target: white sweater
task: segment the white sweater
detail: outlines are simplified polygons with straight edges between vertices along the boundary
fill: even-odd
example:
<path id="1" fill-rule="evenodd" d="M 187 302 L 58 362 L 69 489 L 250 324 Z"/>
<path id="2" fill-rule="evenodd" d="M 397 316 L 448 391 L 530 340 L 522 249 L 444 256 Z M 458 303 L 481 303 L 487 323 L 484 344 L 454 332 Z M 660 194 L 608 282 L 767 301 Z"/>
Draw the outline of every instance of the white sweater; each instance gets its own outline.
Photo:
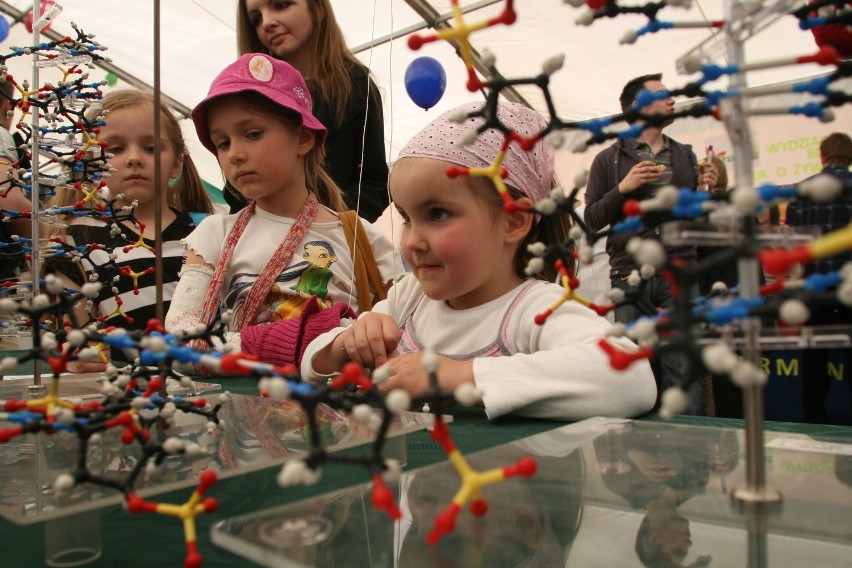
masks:
<path id="1" fill-rule="evenodd" d="M 482 391 L 486 414 L 492 419 L 505 414 L 573 421 L 595 416 L 628 417 L 639 415 L 651 409 L 656 399 L 655 380 L 649 363 L 645 360 L 638 361 L 625 371 L 615 371 L 597 342 L 611 326 L 608 321 L 576 302 L 568 302 L 559 307 L 542 326 L 535 323 L 535 315 L 551 307 L 562 295 L 562 287 L 540 281 L 517 304 L 506 326 L 505 346 L 514 354 L 507 356 L 474 358 L 473 370 L 476 387 Z M 482 350 L 496 340 L 508 306 L 522 289 L 522 285 L 505 295 L 485 304 L 466 310 L 453 310 L 444 303 L 424 298 L 414 313 L 413 324 L 419 344 L 442 355 L 455 358 Z M 406 275 L 391 288 L 388 299 L 375 305 L 372 311 L 390 315 L 400 323 L 422 294 L 422 287 L 412 275 Z M 318 337 L 308 348 L 302 361 L 302 374 L 307 378 L 320 378 L 311 365 L 316 353 L 331 342 L 344 328 L 337 328 Z M 633 351 L 637 348 L 630 340 L 610 338 L 611 342 L 624 349 Z"/>

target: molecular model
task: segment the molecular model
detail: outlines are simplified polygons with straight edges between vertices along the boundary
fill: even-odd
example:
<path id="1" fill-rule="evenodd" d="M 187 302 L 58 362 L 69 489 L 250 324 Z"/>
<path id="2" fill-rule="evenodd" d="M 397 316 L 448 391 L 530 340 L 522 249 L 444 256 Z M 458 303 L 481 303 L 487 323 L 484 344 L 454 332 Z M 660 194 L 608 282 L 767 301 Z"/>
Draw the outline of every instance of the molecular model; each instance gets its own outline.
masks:
<path id="1" fill-rule="evenodd" d="M 229 397 L 223 394 L 215 403 L 169 396 L 162 391 L 165 379 L 188 380 L 172 371 L 177 366 L 193 365 L 232 375 L 257 378 L 262 396 L 296 401 L 305 412 L 310 446 L 305 456 L 284 465 L 276 478 L 281 486 L 316 482 L 327 462 L 356 462 L 368 469 L 374 506 L 396 520 L 401 514 L 386 483 L 399 475 L 400 465 L 382 455 L 392 419 L 401 412 L 414 409 L 434 413 L 433 439 L 442 446 L 461 477 L 460 488 L 427 537 L 433 545 L 453 529 L 457 515 L 469 500 L 472 514 L 485 514 L 487 507 L 479 491 L 485 486 L 517 475 L 532 476 L 537 466 L 528 458 L 491 472 L 474 472 L 459 452 L 438 412 L 448 403 L 475 404 L 481 395 L 473 387 L 446 393 L 438 387 L 436 358 L 427 353 L 422 358 L 433 388 L 424 396 L 412 397 L 400 389 L 383 395 L 375 386 L 387 378 L 381 367 L 370 374 L 353 364 L 324 386 L 305 383 L 294 368 L 269 365 L 251 356 L 222 348 L 229 315 L 191 333 L 169 334 L 154 320 L 144 331 L 130 332 L 94 317 L 79 322 L 73 305 L 97 296 L 100 284 L 93 282 L 69 291 L 49 277 L 33 286 L 16 282 L 0 284 L 0 311 L 17 315 L 12 327 L 31 331 L 34 345 L 21 356 L 0 361 L 0 371 L 9 372 L 28 359 L 46 362 L 53 374 L 44 398 L 3 401 L 1 441 L 8 442 L 27 433 L 74 436 L 79 442 L 74 471 L 57 478 L 53 487 L 60 494 L 86 482 L 121 492 L 131 513 L 147 512 L 179 517 L 183 523 L 187 566 L 201 565 L 194 527 L 195 515 L 215 510 L 215 501 L 204 497 L 215 481 L 215 473 L 205 470 L 194 493 L 184 505 L 157 504 L 138 497 L 137 486 L 166 468 L 173 457 L 209 455 L 211 445 L 171 438 L 157 439 L 158 424 L 172 420 L 180 412 L 204 416 L 211 439 L 225 426 L 218 413 Z M 606 231 L 592 231 L 572 207 L 586 181 L 583 173 L 568 193 L 561 189 L 527 209 L 540 217 L 566 211 L 576 222 L 569 242 L 549 247 L 537 246 L 527 271 L 534 273 L 550 262 L 558 268 L 565 293 L 558 305 L 541 307 L 540 324 L 565 301 L 577 301 L 603 315 L 626 302 L 635 305 L 644 317 L 613 332 L 633 337 L 641 346 L 636 353 L 620 352 L 604 339 L 600 343 L 615 368 L 625 368 L 635 360 L 670 350 L 686 354 L 691 380 L 699 380 L 707 370 L 727 373 L 736 384 L 751 385 L 767 380 L 763 372 L 719 340 L 704 346 L 697 340 L 699 328 L 729 326 L 750 318 L 771 316 L 795 325 L 807 322 L 807 304 L 837 302 L 852 306 L 852 269 L 774 283 L 751 295 L 717 287 L 708 297 L 691 297 L 688 292 L 698 277 L 732 258 L 751 258 L 773 273 L 787 273 L 795 264 L 849 250 L 852 236 L 847 228 L 791 250 L 761 249 L 752 224 L 740 222 L 738 242 L 688 269 L 668 259 L 658 242 L 638 241 L 630 245 L 642 269 L 629 278 L 637 291 L 648 277 L 663 272 L 678 292 L 675 310 L 660 313 L 643 303 L 638 292 L 614 293 L 606 305 L 596 304 L 576 293 L 575 263 L 589 261 L 593 243 L 607 235 L 687 221 L 727 223 L 731 216 L 743 221 L 764 205 L 795 198 L 830 200 L 839 191 L 835 183 L 818 179 L 788 189 L 766 184 L 758 188 L 741 187 L 721 196 L 671 187 L 652 200 L 625 204 L 626 221 Z M 719 66 L 697 59 L 688 62 L 689 70 L 702 76 L 682 88 L 662 93 L 640 93 L 640 108 L 657 97 L 680 96 L 700 97 L 704 100 L 672 116 L 646 115 L 635 109 L 608 119 L 577 122 L 561 121 L 548 90 L 550 76 L 561 69 L 562 57 L 550 58 L 535 77 L 514 79 L 502 77 L 493 58 L 486 56 L 489 78 L 480 80 L 473 67 L 468 37 L 484 27 L 514 23 L 513 1 L 507 0 L 500 16 L 476 25 L 467 25 L 455 0 L 453 27 L 431 37 L 411 36 L 410 45 L 415 49 L 440 38 L 459 42 L 468 73 L 468 88 L 485 91 L 485 102 L 476 115 L 505 133 L 504 149 L 514 143 L 527 150 L 543 137 L 555 145 L 565 145 L 564 130 L 589 133 L 574 149 L 581 150 L 613 138 L 639 136 L 642 125 L 616 130 L 619 121 L 637 119 L 647 125 L 694 116 L 723 117 L 722 103 L 773 94 L 761 89 L 710 89 L 711 82 L 755 67 L 782 66 L 810 60 L 835 69 L 826 80 L 788 88 L 821 97 L 819 103 L 774 111 L 831 120 L 831 108 L 849 102 L 849 95 L 831 89 L 834 82 L 850 75 L 850 65 L 828 46 L 795 60 Z M 36 112 L 50 125 L 39 131 L 20 126 L 28 135 L 29 157 L 47 154 L 62 171 L 33 180 L 31 171 L 14 165 L 0 187 L 31 191 L 35 180 L 44 199 L 57 187 L 72 187 L 81 193 L 77 205 L 64 211 L 39 210 L 35 216 L 49 220 L 64 215 L 90 215 L 116 225 L 115 242 L 100 244 L 105 249 L 139 245 L 122 238 L 120 223 L 134 221 L 132 208 L 114 208 L 114 198 L 106 193 L 108 170 L 96 139 L 99 120 L 87 120 L 85 111 L 99 98 L 98 84 L 86 83 L 78 66 L 97 59 L 100 47 L 80 31 L 77 38 L 11 52 L 0 61 L 37 50 L 56 53 L 64 81 L 30 92 L 30 85 L 17 84 L 22 112 Z M 138 351 L 138 363 L 121 368 L 109 367 L 102 383 L 104 397 L 98 402 L 69 401 L 58 397 L 60 377 L 70 362 L 99 358 L 98 344 Z M 520 84 L 540 88 L 551 118 L 547 128 L 530 139 L 518 136 L 495 118 L 501 90 Z M 345 412 L 370 429 L 376 439 L 362 455 L 336 455 L 324 446 L 318 415 L 321 405 Z M 625 13 L 644 14 L 649 23 L 626 39 L 629 44 L 648 33 L 697 25 L 657 20 L 658 13 L 685 2 L 657 2 L 626 8 L 613 1 L 588 0 L 581 24 L 588 25 Z M 138 449 L 138 460 L 127 476 L 117 479 L 98 474 L 91 465 L 104 438 L 114 436 Z M 54 255 L 83 261 L 93 249 L 72 247 L 58 239 L 47 244 L 18 239 L 13 247 L 0 248 L 0 255 Z M 494 181 L 507 209 L 518 208 L 502 184 L 502 152 L 488 168 L 476 170 L 453 169 L 449 174 L 484 176 Z M 683 403 L 680 392 L 665 393 L 661 414 L 675 414 Z M 116 264 L 106 267 L 100 281 L 139 277 Z M 807 13 L 790 13 L 806 26 L 824 26 Z M 5 218 L 31 218 L 33 212 L 1 211 Z M 710 26 L 724 30 L 728 22 L 711 22 Z"/>
<path id="2" fill-rule="evenodd" d="M 0 421 L 15 425 L 0 429 L 0 443 L 9 442 L 20 436 L 33 433 L 74 435 L 79 443 L 75 470 L 57 477 L 52 488 L 61 496 L 83 482 L 121 491 L 131 513 L 150 512 L 182 518 L 187 549 L 185 566 L 199 566 L 202 560 L 196 545 L 194 522 L 196 514 L 215 511 L 215 499 L 200 500 L 215 480 L 215 472 L 204 470 L 199 485 L 188 502 L 180 506 L 154 503 L 140 498 L 134 489 L 141 481 L 158 476 L 175 456 L 201 457 L 215 452 L 215 443 L 188 442 L 172 436 L 158 442 L 155 431 L 162 421 L 170 423 L 178 412 L 198 414 L 207 418 L 207 434 L 214 437 L 225 425 L 217 414 L 230 397 L 224 393 L 214 405 L 204 400 L 158 395 L 165 378 L 173 377 L 176 364 L 206 364 L 233 375 L 255 377 L 264 396 L 294 400 L 303 408 L 308 423 L 310 449 L 304 458 L 286 463 L 277 479 L 281 486 L 318 481 L 324 463 L 337 461 L 361 463 L 369 470 L 373 484 L 372 504 L 395 520 L 402 516 L 385 481 L 399 478 L 400 465 L 381 456 L 392 418 L 411 408 L 440 409 L 450 403 L 476 404 L 481 395 L 470 385 L 448 394 L 438 388 L 437 357 L 427 355 L 423 360 L 430 373 L 432 388 L 427 394 L 413 398 L 400 388 L 384 395 L 372 387 L 386 378 L 386 371 L 378 370 L 371 379 L 355 364 L 348 365 L 341 375 L 321 387 L 302 382 L 294 367 L 277 367 L 259 362 L 246 354 L 194 350 L 187 345 L 198 340 L 214 345 L 213 335 L 223 333 L 221 322 L 180 337 L 166 333 L 154 320 L 144 332 L 71 330 L 66 336 L 67 345 L 63 348 L 52 332 L 37 333 L 33 348 L 23 355 L 5 358 L 0 365 L 3 372 L 15 369 L 24 359 L 46 360 L 53 373 L 45 398 L 2 401 L 4 412 L 0 413 Z M 70 361 L 82 358 L 93 342 L 135 348 L 139 353 L 138 364 L 119 368 L 109 368 L 102 383 L 104 398 L 96 402 L 69 401 L 58 396 L 60 377 Z M 374 433 L 376 439 L 362 455 L 337 455 L 324 448 L 317 413 L 320 405 L 347 412 Z M 63 310 L 70 310 L 82 292 L 63 297 L 60 283 L 49 276 L 43 283 L 47 294 L 38 295 L 31 302 L 2 299 L 2 310 L 25 313 L 37 332 L 38 322 L 48 313 L 62 317 Z M 118 479 L 95 472 L 91 466 L 109 433 L 115 431 L 123 444 L 136 444 L 139 449 L 135 464 L 126 475 Z M 486 512 L 477 488 L 517 474 L 532 475 L 536 465 L 529 459 L 496 473 L 478 474 L 466 466 L 459 469 L 467 487 L 464 496 L 457 497 L 452 516 L 469 496 L 475 499 L 472 508 L 477 515 Z M 455 463 L 464 463 L 439 415 L 435 414 L 435 435 Z M 436 528 L 434 542 L 453 528 L 446 518 Z M 51 303 L 48 294 L 61 298 Z M 85 292 L 92 293 L 93 284 Z"/>
<path id="3" fill-rule="evenodd" d="M 85 320 L 74 309 L 78 303 L 87 304 L 118 278 L 137 279 L 141 275 L 122 265 L 114 251 L 146 246 L 141 236 L 146 228 L 134 218 L 134 207 L 118 207 L 106 188 L 110 170 L 97 133 L 107 117 L 88 113 L 102 96 L 99 82 L 89 82 L 79 66 L 93 63 L 102 47 L 78 29 L 78 37 L 29 48 L 15 48 L 1 60 L 39 51 L 52 60 L 62 73 L 62 82 L 33 89 L 4 72 L 0 77 L 16 86 L 21 98 L 15 102 L 23 114 L 37 113 L 48 125 L 35 130 L 21 121 L 17 127 L 26 134 L 28 158 L 47 154 L 49 164 L 59 165 L 59 174 L 39 173 L 35 180 L 31 169 L 12 163 L 2 184 L 4 193 L 15 187 L 29 193 L 38 185 L 40 201 L 53 195 L 58 188 L 72 188 L 81 195 L 73 206 L 29 211 L 2 211 L 4 219 L 33 218 L 49 223 L 61 223 L 62 217 L 91 217 L 110 223 L 113 241 L 77 247 L 53 236 L 40 242 L 18 237 L 0 252 L 6 258 L 56 258 L 88 263 L 95 252 L 108 252 L 108 261 L 100 265 L 94 277 L 79 290 L 67 289 L 52 274 L 34 283 L 11 281 L 0 283 L 0 311 L 15 316 L 3 329 L 31 334 L 34 344 L 21 355 L 1 360 L 0 371 L 9 373 L 26 361 L 44 361 L 52 372 L 43 397 L 2 401 L 0 443 L 10 443 L 32 433 L 76 439 L 74 470 L 58 475 L 51 486 L 57 499 L 70 499 L 77 487 L 92 485 L 120 492 L 130 513 L 156 513 L 181 519 L 186 547 L 185 566 L 200 566 L 203 560 L 196 542 L 195 516 L 216 510 L 216 499 L 203 497 L 217 480 L 214 470 L 203 469 L 198 486 L 186 503 L 179 505 L 151 502 L 138 496 L 138 488 L 168 471 L 180 456 L 195 460 L 213 455 L 224 424 L 218 413 L 229 400 L 227 392 L 213 402 L 167 395 L 164 384 L 170 379 L 191 387 L 191 381 L 173 370 L 180 366 L 258 379 L 261 395 L 296 401 L 305 412 L 310 448 L 303 459 L 289 462 L 277 477 L 281 486 L 317 481 L 324 463 L 338 461 L 363 463 L 373 480 L 373 506 L 397 520 L 401 514 L 384 480 L 399 478 L 400 464 L 382 457 L 385 441 L 395 415 L 423 405 L 438 410 L 453 402 L 476 403 L 480 395 L 468 388 L 448 394 L 439 391 L 435 367 L 431 369 L 433 388 L 429 395 L 414 400 L 401 390 L 382 395 L 358 365 L 349 365 L 338 378 L 321 387 L 304 383 L 294 368 L 270 366 L 240 352 L 225 352 L 224 334 L 229 325 L 229 313 L 206 327 L 176 335 L 168 334 L 155 319 L 142 331 L 126 331 L 120 324 L 130 318 L 123 312 L 117 291 L 112 290 L 117 306 L 113 313 L 98 317 L 89 309 Z M 62 376 L 73 361 L 107 361 L 102 351 L 110 347 L 137 352 L 136 363 L 122 367 L 110 365 L 100 382 L 102 398 L 88 402 L 59 396 Z M 363 455 L 337 455 L 325 449 L 319 419 L 320 406 L 346 412 L 373 432 L 374 441 Z M 167 434 L 170 426 L 182 414 L 196 414 L 206 419 L 205 431 L 187 438 Z M 121 474 L 104 470 L 116 443 L 134 447 Z M 493 474 L 480 481 L 468 467 L 465 472 L 480 515 L 485 512 L 476 487 L 499 480 Z M 461 456 L 453 447 L 448 430 L 435 414 L 444 445 L 452 456 Z M 141 237 L 128 241 L 121 224 L 134 223 Z M 535 467 L 526 461 L 523 470 L 529 476 Z M 452 529 L 444 525 L 438 534 L 444 535 Z"/>
<path id="4" fill-rule="evenodd" d="M 58 499 L 68 496 L 76 486 L 86 483 L 120 491 L 132 512 L 150 511 L 171 514 L 172 509 L 163 505 L 142 504 L 135 492 L 136 486 L 145 479 L 152 479 L 168 467 L 168 458 L 183 455 L 195 458 L 210 454 L 214 449 L 212 440 L 224 425 L 218 416 L 220 408 L 229 401 L 226 393 L 213 405 L 202 398 L 191 399 L 160 394 L 166 379 L 176 377 L 168 365 L 159 370 L 146 364 L 118 368 L 110 366 L 101 382 L 102 399 L 85 402 L 79 398 L 60 397 L 60 375 L 67 370 L 68 361 L 86 357 L 89 342 L 126 342 L 130 337 L 119 333 L 108 338 L 92 331 L 72 330 L 64 335 L 68 345 L 63 347 L 54 333 L 41 330 L 40 323 L 48 313 L 62 319 L 85 293 L 79 292 L 69 294 L 54 277 L 47 277 L 43 283 L 47 293 L 35 296 L 31 302 L 19 302 L 10 298 L 0 300 L 0 310 L 24 314 L 33 327 L 33 347 L 21 356 L 4 358 L 0 363 L 0 373 L 13 372 L 22 361 L 38 359 L 49 364 L 52 374 L 44 396 L 19 400 L 1 400 L 0 423 L 11 423 L 11 427 L 0 427 L 0 443 L 7 443 L 27 434 L 74 436 L 77 442 L 77 455 L 74 471 L 57 475 L 52 487 Z M 205 418 L 208 442 L 204 445 L 175 436 L 161 437 L 178 413 L 195 414 Z M 117 438 L 122 445 L 136 445 L 135 462 L 125 475 L 102 472 L 105 456 Z M 198 513 L 215 510 L 215 501 L 208 500 L 202 508 L 181 512 L 188 551 L 186 566 L 199 566 L 200 559 L 195 546 L 194 518 Z M 140 360 L 151 363 L 162 342 L 157 341 L 163 330 L 152 324 L 149 333 L 139 338 Z M 202 494 L 216 479 L 214 471 L 203 473 L 197 493 Z M 96 292 L 97 285 L 86 286 L 86 293 Z"/>
<path id="5" fill-rule="evenodd" d="M 703 346 L 698 329 L 733 325 L 754 317 L 771 316 L 788 325 L 802 325 L 809 319 L 808 305 L 852 304 L 852 265 L 831 274 L 815 274 L 804 280 L 778 281 L 760 289 L 756 297 L 744 297 L 739 290 L 716 286 L 708 297 L 690 297 L 690 292 L 700 277 L 737 258 L 757 258 L 770 275 L 786 275 L 795 264 L 839 254 L 852 248 L 852 234 L 848 227 L 823 236 L 809 244 L 791 250 L 760 249 L 751 217 L 759 210 L 784 200 L 804 198 L 823 203 L 837 197 L 842 189 L 840 182 L 825 175 L 784 189 L 769 183 L 758 187 L 738 187 L 728 193 L 716 194 L 671 186 L 661 190 L 655 198 L 639 202 L 631 199 L 624 206 L 625 220 L 607 230 L 593 232 L 574 210 L 577 193 L 587 183 L 585 174 L 578 175 L 570 193 L 558 187 L 551 196 L 526 209 L 512 200 L 503 182 L 502 159 L 510 143 L 527 150 L 545 136 L 557 148 L 566 144 L 562 131 L 579 130 L 590 133 L 570 149 L 580 151 L 610 139 L 636 137 L 648 126 L 688 117 L 721 116 L 721 106 L 726 99 L 742 100 L 790 92 L 810 93 L 820 99 L 806 104 L 760 111 L 765 114 L 794 114 L 826 121 L 834 119 L 830 109 L 852 101 L 852 94 L 831 89 L 834 82 L 852 75 L 852 62 L 841 59 L 833 45 L 823 45 L 814 53 L 783 60 L 715 65 L 695 55 L 684 60 L 687 73 L 700 73 L 700 78 L 679 89 L 639 93 L 635 107 L 613 117 L 577 122 L 560 120 L 549 91 L 549 77 L 563 66 L 561 55 L 545 61 L 539 76 L 507 79 L 498 72 L 493 56 L 485 52 L 482 61 L 490 74 L 487 80 L 478 78 L 471 59 L 463 57 L 469 74 L 468 89 L 484 89 L 486 99 L 480 110 L 456 118 L 461 122 L 473 116 L 485 119 L 478 129 L 461 136 L 457 144 L 468 144 L 483 130 L 493 128 L 505 133 L 503 147 L 489 167 L 473 169 L 449 167 L 447 175 L 485 176 L 494 183 L 507 211 L 524 209 L 541 216 L 560 211 L 571 215 L 575 225 L 569 242 L 548 247 L 533 244 L 531 251 L 537 256 L 527 267 L 528 273 L 538 273 L 547 262 L 555 264 L 565 291 L 562 299 L 535 318 L 540 325 L 560 304 L 573 299 L 602 315 L 625 303 L 634 306 L 642 316 L 631 324 L 614 326 L 612 334 L 625 334 L 641 346 L 634 354 L 618 350 L 605 340 L 599 342 L 614 368 L 623 369 L 636 360 L 675 350 L 686 355 L 689 379 L 699 382 L 709 371 L 727 375 L 740 387 L 763 384 L 768 378 L 758 366 L 739 356 L 722 341 Z M 714 214 L 724 226 L 734 216 L 740 237 L 736 245 L 721 250 L 689 268 L 667 259 L 660 242 L 635 238 L 628 246 L 641 269 L 628 278 L 634 290 L 612 290 L 610 305 L 598 305 L 574 292 L 579 284 L 573 269 L 575 262 L 591 262 L 591 246 L 602 237 L 686 221 L 714 222 Z M 665 8 L 689 6 L 689 1 L 650 2 L 629 7 L 612 0 L 565 0 L 576 8 L 584 4 L 589 8 L 577 18 L 577 25 L 590 25 L 601 19 L 640 13 L 648 18 L 648 24 L 622 38 L 621 43 L 632 44 L 645 34 L 669 29 L 702 27 L 725 28 L 725 21 L 677 22 L 658 20 L 658 13 Z M 500 91 L 521 84 L 540 89 L 550 117 L 547 127 L 533 137 L 523 138 L 497 119 Z M 825 78 L 780 87 L 709 89 L 710 82 L 751 70 L 799 64 L 814 63 L 834 68 Z M 454 26 L 429 37 L 411 36 L 409 46 L 414 50 L 435 39 L 451 39 L 466 45 L 471 32 L 498 24 L 510 24 L 516 19 L 511 0 L 507 0 L 501 16 L 478 24 L 465 24 L 456 1 L 452 2 L 455 15 Z M 659 312 L 638 294 L 645 280 L 660 272 L 669 282 L 675 296 L 675 309 Z M 702 101 L 670 114 L 643 114 L 639 109 L 655 101 L 677 96 L 700 97 Z M 799 19 L 801 29 L 852 21 L 852 13 L 848 9 L 833 17 L 814 17 L 805 7 L 788 15 Z M 667 417 L 683 411 L 686 395 L 676 387 L 663 394 L 660 414 Z M 832 4 L 841 7 L 844 2 L 820 2 L 813 9 Z M 614 127 L 623 122 L 631 125 L 619 130 Z"/>

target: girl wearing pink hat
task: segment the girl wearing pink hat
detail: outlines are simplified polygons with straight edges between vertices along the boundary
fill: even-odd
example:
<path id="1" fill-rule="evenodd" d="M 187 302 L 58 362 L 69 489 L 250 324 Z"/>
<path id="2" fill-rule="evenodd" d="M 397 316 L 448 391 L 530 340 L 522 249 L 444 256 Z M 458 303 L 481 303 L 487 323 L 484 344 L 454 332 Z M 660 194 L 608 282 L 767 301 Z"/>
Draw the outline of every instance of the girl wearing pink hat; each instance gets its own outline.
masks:
<path id="1" fill-rule="evenodd" d="M 351 359 L 371 368 L 387 365 L 388 380 L 379 386 L 385 391 L 401 388 L 416 396 L 426 393 L 430 382 L 422 366 L 422 352 L 428 348 L 439 355 L 438 375 L 442 388 L 451 391 L 467 383 L 477 386 L 489 419 L 509 413 L 550 419 L 577 420 L 592 416 L 634 416 L 652 409 L 657 391 L 650 365 L 643 360 L 624 372 L 614 371 L 596 341 L 605 335 L 611 324 L 580 303 L 565 303 L 540 326 L 534 319 L 561 298 L 563 291 L 548 275 L 544 281 L 524 274 L 527 245 L 546 240 L 543 223 L 554 223 L 554 239 L 565 239 L 565 223 L 556 215 L 536 219 L 528 212 L 506 213 L 492 181 L 484 177 L 447 177 L 447 167 L 483 168 L 492 164 L 503 143 L 504 133 L 494 128 L 482 131 L 471 145 L 454 145 L 461 135 L 483 124 L 482 118 L 471 118 L 460 124 L 451 119 L 460 114 L 470 115 L 482 105 L 473 103 L 443 114 L 415 136 L 402 150 L 389 179 L 393 201 L 405 221 L 400 246 L 412 272 L 395 283 L 387 298 L 351 325 L 326 332 L 309 345 L 302 360 L 302 374 L 320 380 Z M 513 143 L 507 149 L 502 164 L 507 170 L 505 185 L 518 203 L 530 205 L 549 195 L 554 184 L 554 149 L 541 140 L 527 153 Z M 503 126 L 528 139 L 548 126 L 536 112 L 517 104 L 501 103 L 496 114 Z M 628 339 L 617 339 L 622 349 L 636 349 Z"/>
<path id="2" fill-rule="evenodd" d="M 338 212 L 344 209 L 339 188 L 323 170 L 325 127 L 313 116 L 311 96 L 300 73 L 284 61 L 262 54 L 246 54 L 223 70 L 214 80 L 207 96 L 191 113 L 200 142 L 215 155 L 229 184 L 250 202 L 246 208 L 235 214 L 215 214 L 206 219 L 184 240 L 188 257 L 166 319 L 167 330 L 189 330 L 210 323 L 223 308 L 234 312 L 227 343 L 271 363 L 298 363 L 307 323 L 321 322 L 322 331 L 340 323 L 340 317 L 355 315 L 348 304 L 356 297 L 355 265 Z M 362 221 L 380 276 L 382 290 L 370 290 L 381 295 L 402 266 L 387 237 Z M 308 333 L 318 334 L 317 327 L 308 325 Z"/>

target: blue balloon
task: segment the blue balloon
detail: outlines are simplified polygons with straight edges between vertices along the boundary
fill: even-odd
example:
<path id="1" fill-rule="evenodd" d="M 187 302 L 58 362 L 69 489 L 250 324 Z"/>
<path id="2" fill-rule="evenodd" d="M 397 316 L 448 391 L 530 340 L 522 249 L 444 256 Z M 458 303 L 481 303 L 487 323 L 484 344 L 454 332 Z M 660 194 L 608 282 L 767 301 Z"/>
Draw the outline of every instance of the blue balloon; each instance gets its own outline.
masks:
<path id="1" fill-rule="evenodd" d="M 5 41 L 9 35 L 10 27 L 9 23 L 6 18 L 0 15 L 0 42 Z"/>
<path id="2" fill-rule="evenodd" d="M 446 74 L 444 68 L 436 59 L 424 56 L 414 59 L 407 68 L 405 74 L 405 81 L 406 91 L 415 104 L 427 110 L 435 105 L 442 97 L 446 88 Z"/>

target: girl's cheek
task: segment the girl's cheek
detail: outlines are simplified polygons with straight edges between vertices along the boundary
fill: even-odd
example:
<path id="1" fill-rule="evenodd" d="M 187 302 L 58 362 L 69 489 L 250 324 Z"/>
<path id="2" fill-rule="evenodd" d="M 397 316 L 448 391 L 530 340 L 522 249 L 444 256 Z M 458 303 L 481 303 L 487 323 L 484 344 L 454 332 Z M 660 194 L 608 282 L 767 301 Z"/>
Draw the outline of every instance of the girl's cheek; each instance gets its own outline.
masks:
<path id="1" fill-rule="evenodd" d="M 404 233 L 402 234 L 399 240 L 399 249 L 400 253 L 405 261 L 411 264 L 411 252 L 410 247 Z"/>
<path id="2" fill-rule="evenodd" d="M 434 232 L 431 236 L 430 243 L 430 248 L 438 254 L 451 258 L 457 256 L 470 245 L 471 235 L 466 233 L 459 227 L 453 227 Z"/>

